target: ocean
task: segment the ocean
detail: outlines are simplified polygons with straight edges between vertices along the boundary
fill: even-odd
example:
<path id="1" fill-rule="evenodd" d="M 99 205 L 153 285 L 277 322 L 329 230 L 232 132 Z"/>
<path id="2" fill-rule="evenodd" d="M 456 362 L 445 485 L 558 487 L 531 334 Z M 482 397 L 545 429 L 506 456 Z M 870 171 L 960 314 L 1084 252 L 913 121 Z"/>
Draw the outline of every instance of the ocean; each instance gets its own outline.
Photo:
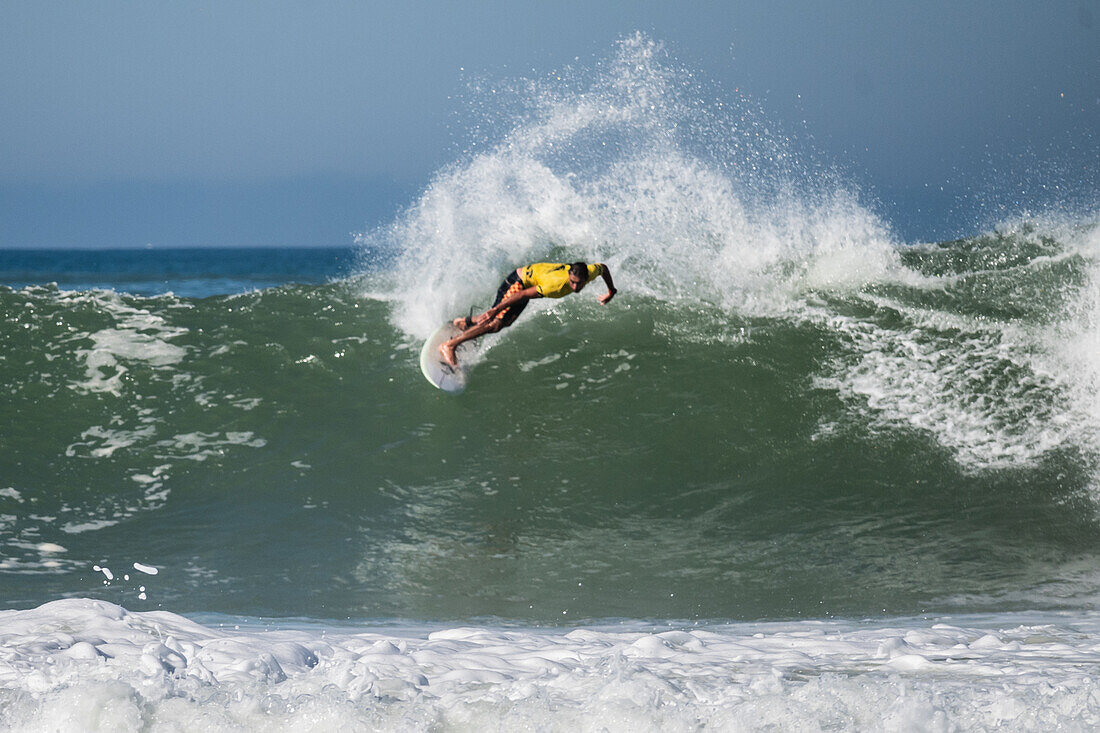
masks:
<path id="1" fill-rule="evenodd" d="M 1100 473 L 1100 210 L 1068 206 L 1008 214 L 955 241 L 903 241 L 876 203 L 743 98 L 717 105 L 645 37 L 634 37 L 598 66 L 484 95 L 469 146 L 388 223 L 337 249 L 0 250 L 0 726 L 16 730 L 958 730 L 1091 730 L 1100 725 Z M 534 301 L 519 320 L 470 356 L 470 386 L 458 397 L 431 388 L 417 368 L 421 342 L 446 319 L 488 306 L 507 270 L 531 261 L 606 262 L 620 293 L 600 307 L 601 282 L 570 298 Z"/>

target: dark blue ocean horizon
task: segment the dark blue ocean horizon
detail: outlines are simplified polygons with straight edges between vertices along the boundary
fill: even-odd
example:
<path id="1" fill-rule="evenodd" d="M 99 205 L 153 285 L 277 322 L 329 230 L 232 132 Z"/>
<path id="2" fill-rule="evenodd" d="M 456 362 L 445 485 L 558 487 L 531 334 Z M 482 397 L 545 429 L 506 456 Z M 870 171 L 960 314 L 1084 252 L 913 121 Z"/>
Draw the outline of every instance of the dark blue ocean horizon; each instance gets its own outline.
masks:
<path id="1" fill-rule="evenodd" d="M 0 250 L 0 285 L 16 288 L 55 283 L 59 288 L 69 290 L 111 290 L 146 296 L 170 292 L 182 297 L 196 298 L 245 292 L 292 283 L 314 285 L 351 275 L 362 258 L 362 248 L 356 245 L 331 247 L 189 247 L 86 249 L 58 248 Z"/>

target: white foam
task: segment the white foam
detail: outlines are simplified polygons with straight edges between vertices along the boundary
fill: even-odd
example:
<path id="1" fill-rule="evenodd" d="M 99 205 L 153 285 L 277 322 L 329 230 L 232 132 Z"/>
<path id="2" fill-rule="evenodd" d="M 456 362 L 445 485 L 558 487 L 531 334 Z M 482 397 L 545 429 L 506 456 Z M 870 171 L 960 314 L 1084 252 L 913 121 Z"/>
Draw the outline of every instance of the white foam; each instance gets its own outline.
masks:
<path id="1" fill-rule="evenodd" d="M 525 729 L 627 731 L 721 729 L 1087 729 L 1100 724 L 1100 700 L 1094 694 L 1100 655 L 1100 618 L 1093 614 L 1015 615 L 865 622 L 813 621 L 675 629 L 631 628 L 561 629 L 320 627 L 204 626 L 166 612 L 133 613 L 103 601 L 64 600 L 30 610 L 0 613 L 0 725 L 25 730 L 330 730 L 334 729 L 439 730 Z"/>
<path id="2" fill-rule="evenodd" d="M 109 458 L 118 450 L 147 442 L 156 432 L 156 425 L 147 424 L 131 430 L 98 426 L 94 426 L 82 432 L 80 436 L 82 440 L 69 445 L 66 449 L 66 456 L 71 457 L 78 456 L 96 458 Z"/>
<path id="3" fill-rule="evenodd" d="M 77 522 L 70 522 L 65 524 L 60 527 L 61 531 L 70 534 L 79 534 L 85 532 L 98 530 L 118 524 L 118 520 L 110 520 L 102 519 L 100 520 Z"/>
<path id="4" fill-rule="evenodd" d="M 873 317 L 842 316 L 825 308 L 805 307 L 804 316 L 843 336 L 851 353 L 834 359 L 829 373 L 818 376 L 816 386 L 836 390 L 852 411 L 873 427 L 917 429 L 951 451 L 962 467 L 969 470 L 1031 466 L 1054 449 L 1077 448 L 1096 456 L 1100 448 L 1100 315 L 1100 227 L 1094 223 L 1066 228 L 1049 225 L 1033 237 L 1052 237 L 1063 250 L 1057 259 L 1084 259 L 1089 277 L 1083 286 L 1072 285 L 1068 312 L 1049 314 L 1056 319 L 1052 325 L 957 314 L 908 305 L 901 300 L 864 293 L 857 297 L 888 317 L 884 327 Z M 907 284 L 933 291 L 955 284 L 956 277 L 912 279 Z M 1034 258 L 1012 270 L 1016 273 L 1037 267 Z M 822 429 L 834 430 L 834 422 Z"/>
<path id="5" fill-rule="evenodd" d="M 1041 361 L 1044 367 L 1061 376 L 1068 385 L 1075 409 L 1075 422 L 1088 428 L 1081 431 L 1081 438 L 1087 441 L 1093 450 L 1100 451 L 1100 335 L 1100 224 L 1096 224 L 1072 235 L 1061 235 L 1074 245 L 1073 251 L 1088 260 L 1088 277 L 1065 322 L 1049 332 L 1046 353 L 1051 356 Z"/>
<path id="6" fill-rule="evenodd" d="M 227 447 L 236 446 L 259 448 L 266 445 L 266 440 L 255 436 L 252 431 L 230 432 L 223 433 L 211 433 L 195 432 L 175 435 L 170 439 L 156 442 L 157 449 L 165 451 L 164 456 L 203 462 L 206 458 L 224 456 Z"/>
<path id="7" fill-rule="evenodd" d="M 1013 330 L 971 322 L 963 332 L 939 332 L 934 323 L 920 323 L 920 314 L 912 310 L 907 315 L 916 321 L 910 331 L 881 327 L 870 321 L 831 314 L 823 315 L 830 329 L 847 337 L 854 359 L 838 359 L 832 375 L 817 378 L 816 386 L 835 390 L 872 426 L 890 427 L 907 426 L 921 431 L 953 452 L 960 465 L 972 469 L 1029 465 L 1049 451 L 1073 440 L 1075 429 L 1066 418 L 1057 383 L 1049 374 L 1031 369 L 1029 352 L 1035 341 L 1013 338 Z M 1020 374 L 1010 381 L 1000 377 L 1014 368 Z M 1036 397 L 1039 393 L 1050 396 L 1045 403 Z"/>
<path id="8" fill-rule="evenodd" d="M 88 348 L 77 349 L 75 354 L 84 359 L 86 365 L 85 380 L 69 385 L 75 390 L 85 393 L 106 393 L 121 396 L 123 385 L 122 377 L 128 370 L 127 364 L 142 362 L 154 368 L 165 369 L 180 363 L 188 353 L 186 348 L 170 343 L 170 339 L 185 335 L 188 330 L 170 326 L 164 318 L 147 310 L 126 305 L 119 294 L 105 291 L 94 291 L 72 297 L 93 298 L 97 306 L 112 317 L 114 325 L 89 334 L 82 334 L 70 340 L 90 340 L 93 344 Z"/>
<path id="9" fill-rule="evenodd" d="M 108 581 L 115 579 L 113 573 L 109 568 L 98 566 L 100 565 L 94 565 L 93 568 L 94 571 L 103 573 L 103 574 Z"/>

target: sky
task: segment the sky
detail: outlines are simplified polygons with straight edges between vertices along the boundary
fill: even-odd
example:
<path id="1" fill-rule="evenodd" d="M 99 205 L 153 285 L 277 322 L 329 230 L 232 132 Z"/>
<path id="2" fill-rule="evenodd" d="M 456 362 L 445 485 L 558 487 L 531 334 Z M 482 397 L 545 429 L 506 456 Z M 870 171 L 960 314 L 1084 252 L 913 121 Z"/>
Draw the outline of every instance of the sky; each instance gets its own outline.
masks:
<path id="1" fill-rule="evenodd" d="M 705 2 L 567 1 L 413 2 L 72 2 L 0 0 L 0 247 L 351 245 L 354 232 L 384 224 L 428 184 L 434 171 L 457 159 L 465 133 L 453 128 L 463 93 L 472 78 L 540 77 L 568 65 L 590 65 L 612 53 L 615 41 L 639 31 L 664 44 L 674 58 L 724 89 L 747 95 L 778 123 L 812 137 L 814 149 L 844 170 L 908 239 L 960 235 L 993 209 L 1043 196 L 1095 202 L 1100 171 L 1100 0 L 911 2 L 794 0 Z"/>

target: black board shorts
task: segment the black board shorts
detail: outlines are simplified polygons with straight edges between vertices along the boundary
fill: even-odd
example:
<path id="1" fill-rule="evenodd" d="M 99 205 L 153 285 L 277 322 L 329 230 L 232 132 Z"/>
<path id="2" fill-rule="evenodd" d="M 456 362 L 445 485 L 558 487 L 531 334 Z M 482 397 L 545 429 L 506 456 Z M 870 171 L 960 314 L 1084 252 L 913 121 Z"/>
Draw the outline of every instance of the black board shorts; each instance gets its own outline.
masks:
<path id="1" fill-rule="evenodd" d="M 522 282 L 516 271 L 512 271 L 500 285 L 495 299 L 492 305 L 494 307 L 501 303 L 505 298 L 523 289 Z M 507 327 L 511 325 L 524 309 L 528 302 L 527 298 L 503 310 L 494 317 L 501 322 L 501 327 Z"/>

